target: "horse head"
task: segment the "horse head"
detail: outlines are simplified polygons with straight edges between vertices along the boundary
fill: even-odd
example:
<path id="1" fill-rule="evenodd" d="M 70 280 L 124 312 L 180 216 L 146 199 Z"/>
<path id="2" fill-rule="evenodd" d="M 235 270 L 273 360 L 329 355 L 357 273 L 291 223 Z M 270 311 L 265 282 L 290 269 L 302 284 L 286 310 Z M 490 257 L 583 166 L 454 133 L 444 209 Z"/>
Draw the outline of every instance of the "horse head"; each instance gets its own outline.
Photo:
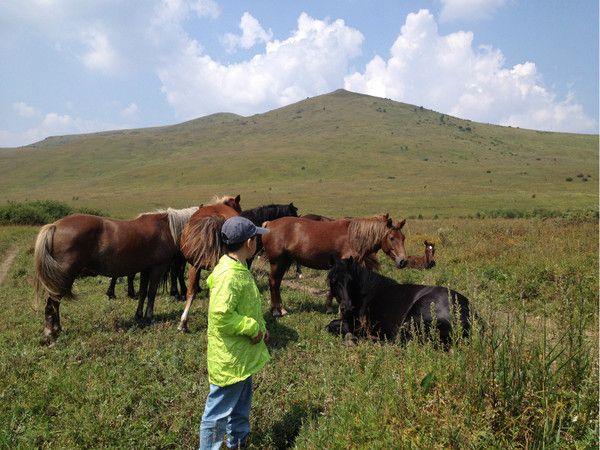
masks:
<path id="1" fill-rule="evenodd" d="M 427 268 L 431 268 L 435 266 L 435 244 L 427 241 L 427 240 L 424 241 L 425 249 L 425 256 L 427 264 Z"/>
<path id="2" fill-rule="evenodd" d="M 288 205 L 289 211 L 289 215 L 294 217 L 298 217 L 297 210 L 298 212 L 298 208 L 292 202 Z"/>
<path id="3" fill-rule="evenodd" d="M 383 252 L 389 256 L 395 263 L 398 268 L 404 268 L 408 263 L 404 245 L 405 237 L 401 230 L 407 221 L 405 219 L 395 224 L 394 223 L 387 213 L 384 217 L 387 219 L 387 231 L 381 245 Z"/>
<path id="4" fill-rule="evenodd" d="M 354 312 L 360 310 L 360 305 L 353 304 L 359 299 L 355 291 L 353 284 L 354 279 L 352 270 L 354 262 L 352 257 L 346 259 L 332 258 L 332 265 L 328 273 L 328 279 L 331 295 L 337 299 L 340 306 L 340 312 L 343 319 L 349 318 Z"/>
<path id="5" fill-rule="evenodd" d="M 234 209 L 236 212 L 241 213 L 242 211 L 240 204 L 240 196 L 239 194 L 235 197 L 226 197 L 222 203 Z"/>

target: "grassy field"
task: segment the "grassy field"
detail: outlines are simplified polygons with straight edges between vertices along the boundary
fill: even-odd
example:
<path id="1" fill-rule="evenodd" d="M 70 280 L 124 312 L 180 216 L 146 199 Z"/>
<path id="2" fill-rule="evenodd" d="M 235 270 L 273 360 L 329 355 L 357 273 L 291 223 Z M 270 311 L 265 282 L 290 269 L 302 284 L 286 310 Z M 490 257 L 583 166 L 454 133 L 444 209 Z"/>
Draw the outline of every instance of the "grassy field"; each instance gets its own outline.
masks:
<path id="1" fill-rule="evenodd" d="M 205 202 L 215 194 L 242 194 L 243 207 L 294 201 L 302 213 L 312 212 L 340 216 L 388 212 L 396 216 L 457 217 L 501 209 L 531 210 L 538 208 L 563 210 L 597 208 L 598 188 L 598 136 L 543 132 L 477 123 L 394 101 L 340 90 L 262 114 L 246 117 L 229 114 L 218 114 L 173 126 L 49 138 L 37 144 L 17 149 L 0 149 L 0 202 L 52 199 L 68 202 L 73 207 L 84 206 L 109 211 L 117 217 L 129 217 L 140 212 L 166 206 L 185 207 Z"/>
<path id="2" fill-rule="evenodd" d="M 598 448 L 598 226 L 596 221 L 564 220 L 442 219 L 438 220 L 409 220 L 406 228 L 408 253 L 421 253 L 423 238 L 436 241 L 438 265 L 430 271 L 398 270 L 382 259 L 384 273 L 400 281 L 450 286 L 468 296 L 486 323 L 486 333 L 476 333 L 470 343 L 460 342 L 448 352 L 414 341 L 407 345 L 363 341 L 351 347 L 323 329 L 333 317 L 325 313 L 325 273 L 307 270 L 303 281 L 285 277 L 282 295 L 291 315 L 276 321 L 268 317 L 272 362 L 256 376 L 250 447 L 258 449 L 511 448 Z M 208 389 L 206 373 L 206 290 L 192 308 L 189 334 L 179 334 L 176 329 L 182 305 L 163 295 L 157 299 L 155 324 L 140 329 L 133 320 L 135 302 L 126 298 L 124 284 L 117 285 L 117 299 L 109 302 L 104 295 L 107 278 L 89 278 L 76 282 L 77 300 L 65 301 L 61 309 L 64 331 L 53 348 L 39 346 L 44 312 L 32 303 L 32 248 L 36 227 L 1 227 L 0 232 L 0 261 L 15 248 L 17 256 L 0 288 L 3 312 L 0 324 L 0 448 L 196 448 L 197 429 Z M 266 314 L 269 296 L 264 261 L 253 268 L 263 297 L 263 307 Z"/>

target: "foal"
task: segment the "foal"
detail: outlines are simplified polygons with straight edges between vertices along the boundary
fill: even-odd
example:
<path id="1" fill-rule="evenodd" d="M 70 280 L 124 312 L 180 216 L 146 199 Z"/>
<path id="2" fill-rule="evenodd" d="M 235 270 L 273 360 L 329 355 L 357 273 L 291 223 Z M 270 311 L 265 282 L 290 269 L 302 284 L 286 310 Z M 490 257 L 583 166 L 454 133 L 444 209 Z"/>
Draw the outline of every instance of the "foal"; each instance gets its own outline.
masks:
<path id="1" fill-rule="evenodd" d="M 407 256 L 408 263 L 407 267 L 411 268 L 420 269 L 429 269 L 435 266 L 436 263 L 434 258 L 435 254 L 435 244 L 428 242 L 426 239 L 424 242 L 425 248 L 425 252 L 424 256 Z"/>

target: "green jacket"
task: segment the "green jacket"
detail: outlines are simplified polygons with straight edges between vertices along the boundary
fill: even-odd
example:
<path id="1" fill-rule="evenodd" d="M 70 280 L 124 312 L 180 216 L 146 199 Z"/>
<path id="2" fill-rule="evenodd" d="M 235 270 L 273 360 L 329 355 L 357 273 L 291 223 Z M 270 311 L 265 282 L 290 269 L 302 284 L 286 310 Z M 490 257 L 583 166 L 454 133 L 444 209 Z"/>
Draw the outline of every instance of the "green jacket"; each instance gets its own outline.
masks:
<path id="1" fill-rule="evenodd" d="M 209 383 L 222 387 L 242 381 L 260 370 L 270 358 L 270 356 L 264 341 L 252 345 L 252 338 L 256 337 L 259 331 L 265 331 L 266 327 L 261 308 L 261 297 L 251 272 L 245 265 L 224 254 L 207 280 L 210 296 L 208 315 L 208 345 L 207 354 Z"/>

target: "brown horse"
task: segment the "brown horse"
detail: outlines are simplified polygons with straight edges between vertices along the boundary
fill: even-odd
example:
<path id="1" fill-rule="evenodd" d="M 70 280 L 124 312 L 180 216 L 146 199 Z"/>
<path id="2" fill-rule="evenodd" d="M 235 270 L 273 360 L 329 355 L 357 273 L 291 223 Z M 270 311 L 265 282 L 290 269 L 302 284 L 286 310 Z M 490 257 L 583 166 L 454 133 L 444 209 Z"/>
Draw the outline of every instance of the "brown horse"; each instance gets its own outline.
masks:
<path id="1" fill-rule="evenodd" d="M 220 238 L 220 233 L 222 225 L 226 219 L 237 215 L 241 212 L 240 201 L 240 194 L 235 197 L 225 197 L 213 199 L 213 204 L 203 206 L 196 211 L 184 228 L 182 233 L 180 245 L 181 252 L 190 266 L 188 273 L 188 285 L 185 305 L 178 329 L 184 332 L 188 331 L 187 323 L 190 307 L 199 288 L 200 273 L 202 269 L 212 269 L 222 254 Z"/>
<path id="2" fill-rule="evenodd" d="M 179 235 L 183 225 L 191 215 L 191 210 L 169 210 L 144 214 L 133 220 L 116 220 L 90 215 L 71 215 L 41 228 L 36 241 L 34 255 L 36 294 L 38 300 L 44 289 L 49 294 L 46 302 L 44 336 L 47 343 L 52 343 L 61 330 L 59 308 L 61 298 L 73 297 L 72 286 L 76 277 L 101 275 L 110 277 L 131 275 L 140 272 L 141 276 L 139 299 L 135 317 L 139 321 L 152 321 L 155 295 L 160 280 L 178 251 Z M 145 315 L 143 309 L 146 295 L 148 299 Z"/>
<path id="3" fill-rule="evenodd" d="M 429 269 L 435 266 L 436 263 L 434 258 L 435 256 L 435 244 L 424 240 L 425 252 L 423 256 L 407 256 L 408 263 L 407 267 L 411 268 L 422 269 Z"/>
<path id="4" fill-rule="evenodd" d="M 397 267 L 402 268 L 407 264 L 404 246 L 405 236 L 400 232 L 406 221 L 394 224 L 389 214 L 370 217 L 336 220 L 327 222 L 287 217 L 264 223 L 270 232 L 262 237 L 266 255 L 270 262 L 270 271 L 269 280 L 271 296 L 271 312 L 275 317 L 287 314 L 281 303 L 280 287 L 283 276 L 294 260 L 307 267 L 320 270 L 329 269 L 333 258 L 347 258 L 351 256 L 361 264 L 374 267 L 378 264 L 374 254 L 381 249 L 394 261 Z M 327 298 L 327 306 L 330 311 L 332 298 L 330 293 Z"/>

